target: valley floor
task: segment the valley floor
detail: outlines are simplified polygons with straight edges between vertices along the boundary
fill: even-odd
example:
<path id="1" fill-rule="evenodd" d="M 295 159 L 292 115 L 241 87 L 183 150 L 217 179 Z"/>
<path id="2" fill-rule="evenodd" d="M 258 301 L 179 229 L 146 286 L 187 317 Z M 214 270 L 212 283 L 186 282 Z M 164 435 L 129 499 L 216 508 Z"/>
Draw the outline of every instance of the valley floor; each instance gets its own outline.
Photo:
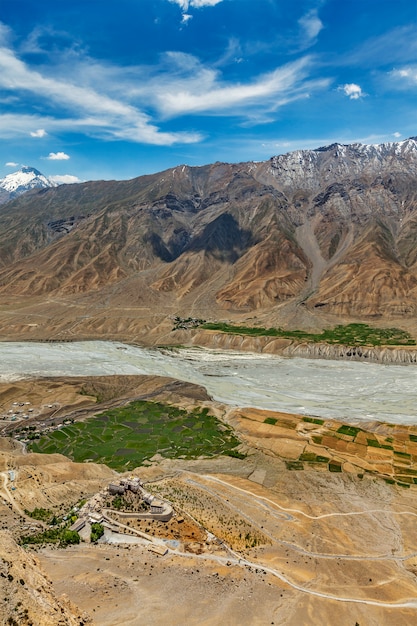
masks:
<path id="1" fill-rule="evenodd" d="M 158 458 L 133 472 L 143 480 L 149 490 L 172 501 L 178 515 L 191 516 L 219 540 L 170 546 L 165 557 L 150 552 L 148 543 L 82 544 L 64 550 L 46 546 L 37 551 L 17 549 L 12 561 L 8 558 L 12 537 L 19 539 L 25 527 L 43 525 L 27 516 L 24 510 L 44 507 L 62 513 L 81 498 L 90 497 L 119 475 L 109 468 L 91 463 L 74 463 L 59 454 L 47 455 L 24 453 L 20 444 L 9 437 L 0 438 L 0 524 L 7 541 L 1 541 L 0 556 L 5 575 L 0 578 L 2 614 L 24 616 L 23 609 L 38 612 L 37 626 L 55 625 L 44 617 L 40 607 L 49 601 L 63 617 L 55 624 L 88 624 L 87 613 L 97 626 L 135 626 L 140 624 L 235 625 L 319 625 L 336 623 L 341 626 L 407 626 L 417 620 L 417 511 L 414 481 L 401 486 L 382 479 L 387 454 L 393 459 L 396 445 L 415 445 L 407 428 L 393 436 L 392 450 L 361 443 L 362 431 L 339 432 L 335 425 L 303 421 L 302 417 L 249 409 L 229 411 L 213 402 L 213 410 L 235 428 L 247 457 L 240 459 L 228 457 L 190 460 Z M 103 401 L 149 394 L 152 398 L 189 407 L 208 402 L 200 388 L 139 377 L 104 377 L 82 381 L 91 395 L 80 394 L 73 379 L 61 380 L 54 389 L 67 402 L 66 409 L 87 410 L 100 391 Z M 46 403 L 52 381 L 21 381 L 8 387 L 7 403 L 17 395 L 26 401 Z M 315 457 L 300 457 L 310 437 L 324 437 L 320 444 L 334 462 L 342 456 L 341 471 L 332 471 Z M 411 477 L 416 459 L 410 447 L 405 464 Z M 32 575 L 39 592 L 28 584 L 31 568 L 44 578 L 42 584 Z M 387 435 L 375 424 L 372 440 L 382 442 Z M 17 474 L 12 482 L 9 469 Z M 30 624 L 21 616 L 19 624 Z M 79 407 L 80 396 L 87 404 Z M 165 525 L 157 532 L 163 537 Z"/>

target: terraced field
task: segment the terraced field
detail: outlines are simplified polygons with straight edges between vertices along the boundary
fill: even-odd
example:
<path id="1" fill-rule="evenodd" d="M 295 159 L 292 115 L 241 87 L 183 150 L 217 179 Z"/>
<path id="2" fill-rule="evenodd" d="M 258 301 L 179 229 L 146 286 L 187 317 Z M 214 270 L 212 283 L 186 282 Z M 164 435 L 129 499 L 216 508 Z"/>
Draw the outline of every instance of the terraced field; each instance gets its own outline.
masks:
<path id="1" fill-rule="evenodd" d="M 288 470 L 307 470 L 326 471 L 338 473 L 345 472 L 354 473 L 361 478 L 366 474 L 381 478 L 388 483 L 406 488 L 417 487 L 417 426 L 392 424 L 378 422 L 368 423 L 366 428 L 341 423 L 335 420 L 327 420 L 299 415 L 262 411 L 252 408 L 233 410 L 229 415 L 230 421 L 246 442 L 261 449 L 267 449 L 285 461 Z"/>
<path id="2" fill-rule="evenodd" d="M 85 421 L 72 424 L 46 434 L 30 445 L 33 452 L 52 453 L 58 452 L 78 462 L 92 461 L 105 464 L 117 470 L 129 470 L 152 458 L 157 453 L 168 458 L 182 458 L 213 457 L 221 454 L 240 455 L 235 449 L 240 443 L 231 429 L 209 414 L 207 408 L 198 408 L 190 412 L 176 407 L 154 402 L 138 401 L 121 408 L 109 410 Z"/>

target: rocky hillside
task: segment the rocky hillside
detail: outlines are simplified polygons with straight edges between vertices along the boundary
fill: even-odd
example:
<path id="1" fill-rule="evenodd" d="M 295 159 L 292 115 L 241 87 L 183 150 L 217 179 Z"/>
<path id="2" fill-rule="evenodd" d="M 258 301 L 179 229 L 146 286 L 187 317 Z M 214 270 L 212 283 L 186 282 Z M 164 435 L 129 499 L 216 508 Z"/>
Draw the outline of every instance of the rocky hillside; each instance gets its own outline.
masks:
<path id="1" fill-rule="evenodd" d="M 92 623 L 91 618 L 77 609 L 66 597 L 58 598 L 50 581 L 42 570 L 38 561 L 33 555 L 29 554 L 19 547 L 7 531 L 0 530 L 0 589 L 1 593 L 0 606 L 1 624 L 16 626 L 28 626 L 35 624 L 39 626 L 81 626 Z"/>
<path id="2" fill-rule="evenodd" d="M 417 139 L 374 146 L 340 144 L 278 156 L 265 162 L 233 164 L 218 163 L 201 167 L 183 166 L 128 181 L 101 181 L 30 192 L 0 207 L 0 291 L 3 302 L 35 303 L 42 308 L 46 301 L 79 307 L 79 316 L 71 318 L 86 335 L 120 334 L 120 318 L 109 327 L 105 311 L 138 310 L 147 319 L 146 332 L 155 324 L 151 317 L 186 313 L 205 318 L 238 319 L 257 318 L 268 323 L 317 327 L 338 321 L 361 320 L 414 327 L 417 304 Z M 55 314 L 48 305 L 49 317 L 64 315 L 62 308 Z M 122 327 L 129 333 L 130 320 Z"/>

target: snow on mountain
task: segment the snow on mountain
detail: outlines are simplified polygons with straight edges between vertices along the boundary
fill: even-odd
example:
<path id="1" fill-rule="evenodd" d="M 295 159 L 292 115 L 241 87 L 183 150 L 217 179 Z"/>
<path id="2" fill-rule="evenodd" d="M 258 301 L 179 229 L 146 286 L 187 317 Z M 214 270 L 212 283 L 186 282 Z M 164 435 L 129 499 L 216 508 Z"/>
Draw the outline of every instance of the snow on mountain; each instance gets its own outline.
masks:
<path id="1" fill-rule="evenodd" d="M 54 187 L 58 185 L 46 177 L 35 168 L 24 166 L 18 171 L 10 174 L 0 180 L 0 190 L 3 190 L 9 194 L 7 199 L 12 199 L 32 189 L 40 189 Z"/>
<path id="2" fill-rule="evenodd" d="M 348 145 L 336 143 L 313 150 L 299 150 L 273 157 L 270 162 L 270 173 L 285 188 L 289 188 L 295 185 L 307 189 L 319 189 L 323 185 L 341 181 L 348 178 L 359 177 L 366 175 L 376 176 L 386 174 L 394 171 L 415 174 L 417 166 L 417 141 L 415 137 L 398 142 L 392 142 L 375 145 L 355 143 Z"/>

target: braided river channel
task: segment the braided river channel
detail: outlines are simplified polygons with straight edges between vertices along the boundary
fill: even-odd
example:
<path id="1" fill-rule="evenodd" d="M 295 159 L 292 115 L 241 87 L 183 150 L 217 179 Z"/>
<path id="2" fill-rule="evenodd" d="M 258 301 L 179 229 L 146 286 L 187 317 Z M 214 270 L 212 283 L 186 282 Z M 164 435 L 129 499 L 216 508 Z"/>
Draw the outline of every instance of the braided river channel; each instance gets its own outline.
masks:
<path id="1" fill-rule="evenodd" d="M 271 355 L 191 348 L 172 350 L 147 349 L 115 342 L 98 341 L 66 343 L 0 342 L 0 382 L 11 382 L 18 379 L 57 376 L 80 376 L 138 374 L 166 376 L 204 386 L 213 399 L 232 406 L 249 406 L 265 409 L 335 419 L 353 423 L 376 421 L 406 424 L 417 424 L 417 365 L 385 365 L 370 363 L 282 357 Z"/>

